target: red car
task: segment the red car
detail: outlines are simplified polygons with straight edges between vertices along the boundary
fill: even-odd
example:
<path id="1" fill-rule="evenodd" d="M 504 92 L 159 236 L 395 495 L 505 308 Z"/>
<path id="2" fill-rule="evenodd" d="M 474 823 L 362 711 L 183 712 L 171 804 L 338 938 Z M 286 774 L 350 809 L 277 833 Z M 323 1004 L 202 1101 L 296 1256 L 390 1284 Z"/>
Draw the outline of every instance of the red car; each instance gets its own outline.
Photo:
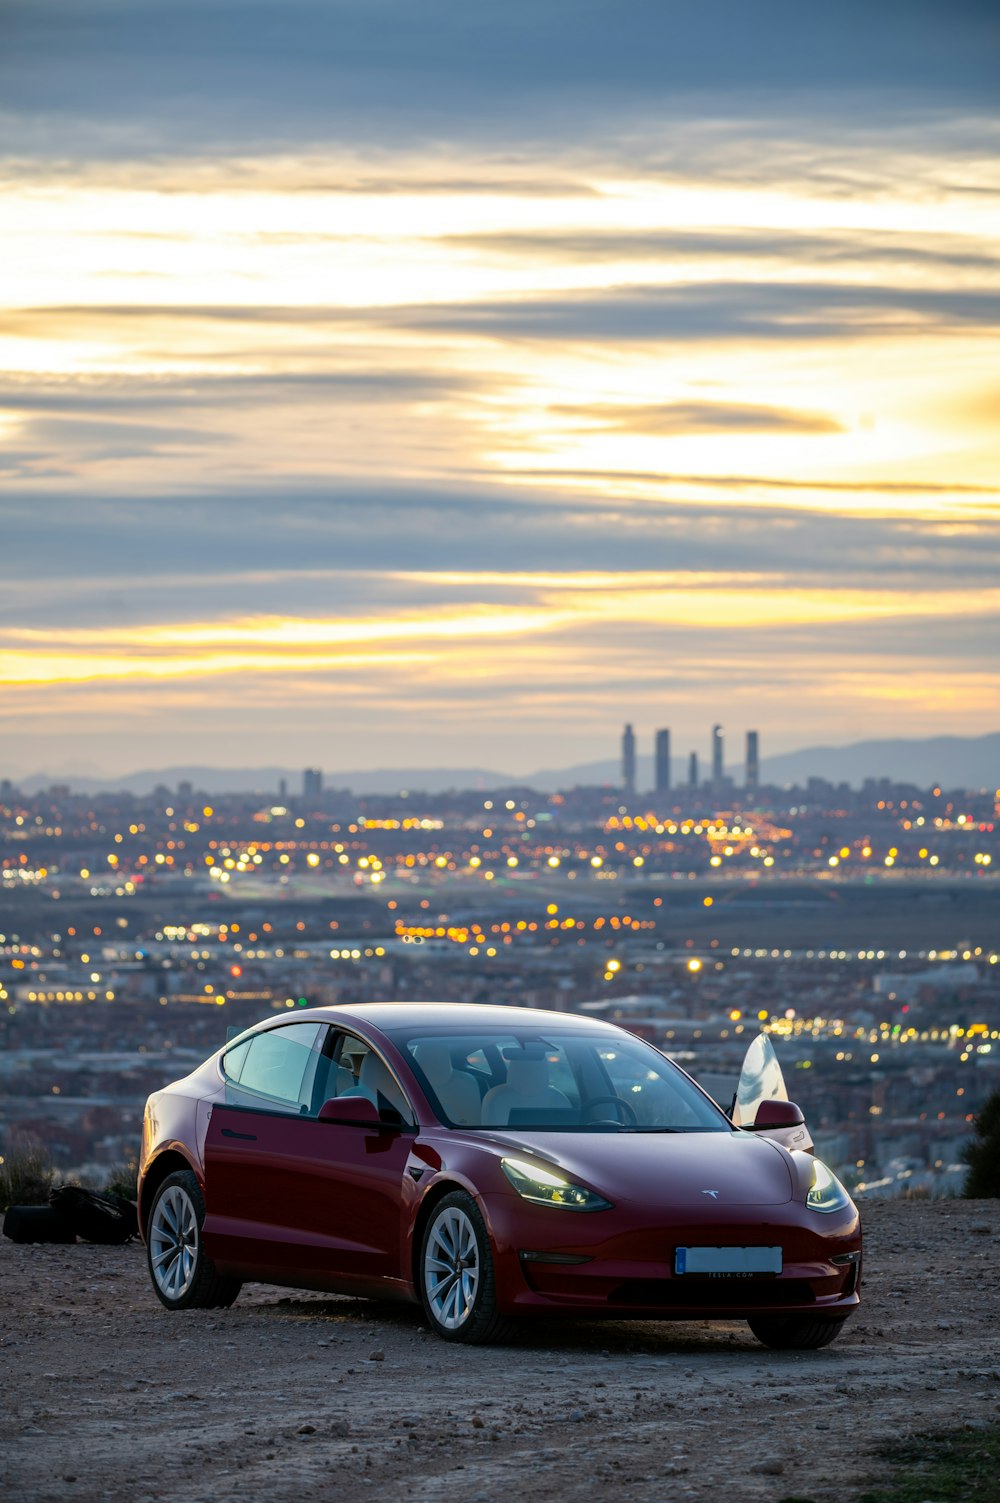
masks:
<path id="1" fill-rule="evenodd" d="M 168 1309 L 230 1305 L 245 1281 L 422 1303 L 431 1328 L 445 1339 L 480 1343 L 501 1338 L 517 1318 L 566 1314 L 667 1319 L 742 1318 L 770 1346 L 812 1348 L 830 1343 L 859 1302 L 861 1235 L 858 1211 L 837 1178 L 814 1156 L 767 1139 L 767 1131 L 808 1142 L 798 1109 L 786 1100 L 763 1099 L 750 1127 L 738 1127 L 685 1073 L 652 1046 L 611 1024 L 573 1015 L 503 1006 L 388 1004 L 304 1010 L 267 1020 L 237 1037 L 191 1074 L 148 1098 L 144 1119 L 138 1202 L 153 1288 Z"/>

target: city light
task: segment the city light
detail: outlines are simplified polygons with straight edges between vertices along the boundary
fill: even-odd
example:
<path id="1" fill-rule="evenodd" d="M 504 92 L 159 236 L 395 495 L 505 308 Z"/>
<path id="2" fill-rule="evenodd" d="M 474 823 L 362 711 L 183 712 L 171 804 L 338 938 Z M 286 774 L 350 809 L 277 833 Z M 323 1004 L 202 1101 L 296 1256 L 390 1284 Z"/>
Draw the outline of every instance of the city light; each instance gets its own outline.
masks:
<path id="1" fill-rule="evenodd" d="M 73 1006 L 75 1033 L 96 1028 L 103 1008 L 140 1020 L 152 1009 L 183 1037 L 194 1025 L 183 1020 L 223 1011 L 227 1024 L 244 1026 L 269 1012 L 335 1002 L 343 993 L 366 1000 L 427 995 L 461 1001 L 486 983 L 499 1000 L 607 1014 L 705 1069 L 734 1058 L 760 1026 L 817 1097 L 842 1146 L 830 1161 L 881 1163 L 880 1134 L 908 1134 L 942 1186 L 957 1159 L 944 1134 L 965 1134 L 1000 1044 L 996 986 L 998 955 L 979 915 L 991 905 L 1000 837 L 992 793 L 923 819 L 912 793 L 816 803 L 792 792 L 752 815 L 691 792 L 671 794 L 670 813 L 638 802 L 621 813 L 617 791 L 493 798 L 486 826 L 481 795 L 455 795 L 422 804 L 418 794 L 324 804 L 322 789 L 308 808 L 293 796 L 135 801 L 0 799 L 3 889 L 30 900 L 34 929 L 0 936 L 1 1015 L 23 1029 L 52 1009 Z M 938 906 L 934 884 L 945 872 L 956 902 Z M 160 1080 L 181 1073 L 174 1061 L 160 1062 Z M 925 1171 L 906 1164 L 906 1184 Z M 67 1101 L 67 1064 L 57 1077 Z"/>

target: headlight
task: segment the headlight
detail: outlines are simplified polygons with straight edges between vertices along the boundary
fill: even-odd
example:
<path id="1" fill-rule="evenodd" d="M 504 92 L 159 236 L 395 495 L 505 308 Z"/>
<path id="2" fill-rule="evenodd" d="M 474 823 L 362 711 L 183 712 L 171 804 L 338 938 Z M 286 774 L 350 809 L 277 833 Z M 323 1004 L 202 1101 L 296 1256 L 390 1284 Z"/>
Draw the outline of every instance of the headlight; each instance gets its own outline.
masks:
<path id="1" fill-rule="evenodd" d="M 808 1208 L 821 1212 L 832 1212 L 841 1210 L 850 1206 L 850 1198 L 846 1189 L 821 1160 L 814 1160 L 813 1182 L 806 1196 L 806 1204 Z"/>
<path id="2" fill-rule="evenodd" d="M 557 1173 L 520 1159 L 503 1158 L 501 1164 L 504 1174 L 520 1196 L 532 1203 L 579 1211 L 595 1211 L 611 1208 L 611 1203 L 592 1191 L 569 1181 Z"/>

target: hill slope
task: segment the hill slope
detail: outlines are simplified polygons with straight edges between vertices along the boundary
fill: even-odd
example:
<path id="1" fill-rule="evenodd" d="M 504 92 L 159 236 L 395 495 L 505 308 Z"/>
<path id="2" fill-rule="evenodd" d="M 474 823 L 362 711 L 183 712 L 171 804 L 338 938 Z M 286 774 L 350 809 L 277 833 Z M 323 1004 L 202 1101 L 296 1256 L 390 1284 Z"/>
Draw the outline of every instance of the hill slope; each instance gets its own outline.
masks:
<path id="1" fill-rule="evenodd" d="M 252 1286 L 231 1310 L 168 1314 L 148 1288 L 141 1248 L 19 1247 L 0 1239 L 0 1337 L 6 1368 L 0 1423 L 0 1487 L 19 1503 L 154 1503 L 178 1497 L 200 1503 L 266 1498 L 272 1503 L 345 1503 L 406 1495 L 417 1503 L 457 1503 L 522 1495 L 544 1503 L 591 1503 L 596 1495 L 654 1503 L 665 1498 L 807 1498 L 816 1503 L 852 1503 L 883 1468 L 870 1452 L 875 1443 L 944 1425 L 996 1421 L 1000 1308 L 1000 1202 L 878 1203 L 867 1205 L 864 1304 L 836 1344 L 818 1353 L 774 1353 L 756 1344 L 743 1323 L 553 1322 L 532 1328 L 518 1346 L 455 1349 L 426 1333 L 420 1311 Z"/>

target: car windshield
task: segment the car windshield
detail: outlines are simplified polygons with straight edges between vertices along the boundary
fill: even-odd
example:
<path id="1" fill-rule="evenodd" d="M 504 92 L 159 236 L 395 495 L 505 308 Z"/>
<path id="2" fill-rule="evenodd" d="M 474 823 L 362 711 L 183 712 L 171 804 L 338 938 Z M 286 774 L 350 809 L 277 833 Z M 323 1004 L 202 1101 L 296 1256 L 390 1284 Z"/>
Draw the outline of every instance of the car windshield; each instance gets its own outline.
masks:
<path id="1" fill-rule="evenodd" d="M 472 1033 L 447 1030 L 397 1031 L 392 1034 L 441 1121 L 450 1126 L 586 1132 L 690 1132 L 733 1130 L 721 1112 L 683 1073 L 651 1046 L 634 1037 L 565 1028 Z"/>

